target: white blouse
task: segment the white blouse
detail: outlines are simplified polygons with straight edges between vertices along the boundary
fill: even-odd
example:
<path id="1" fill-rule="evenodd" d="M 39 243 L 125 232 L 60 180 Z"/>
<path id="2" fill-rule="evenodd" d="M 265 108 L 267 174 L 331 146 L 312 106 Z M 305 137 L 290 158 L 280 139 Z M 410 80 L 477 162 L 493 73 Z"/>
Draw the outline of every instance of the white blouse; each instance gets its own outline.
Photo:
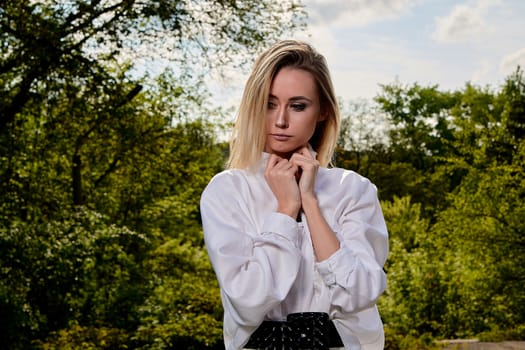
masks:
<path id="1" fill-rule="evenodd" d="M 329 258 L 318 263 L 315 258 L 309 231 L 304 214 L 300 223 L 286 215 L 276 212 L 277 202 L 263 175 L 269 154 L 264 153 L 256 172 L 235 169 L 221 172 L 211 180 L 201 197 L 201 211 L 206 248 L 219 282 L 224 312 L 224 341 L 227 350 L 235 350 L 243 348 L 250 336 L 264 320 L 285 320 L 288 313 L 299 312 L 326 312 L 334 322 L 346 349 L 359 349 L 368 350 L 383 349 L 384 343 L 383 327 L 375 302 L 386 288 L 386 277 L 383 268 L 388 252 L 388 235 L 375 186 L 367 179 L 353 172 L 338 168 L 320 168 L 316 180 L 315 189 L 319 204 L 326 220 L 341 242 L 340 249 Z"/>

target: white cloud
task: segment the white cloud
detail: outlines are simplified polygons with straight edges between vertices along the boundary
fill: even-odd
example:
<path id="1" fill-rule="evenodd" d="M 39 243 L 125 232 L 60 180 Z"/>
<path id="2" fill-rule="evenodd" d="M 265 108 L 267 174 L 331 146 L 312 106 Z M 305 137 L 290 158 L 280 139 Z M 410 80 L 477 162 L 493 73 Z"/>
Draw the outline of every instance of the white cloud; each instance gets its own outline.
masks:
<path id="1" fill-rule="evenodd" d="M 471 77 L 470 82 L 477 84 L 483 85 L 493 77 L 497 68 L 495 68 L 492 60 L 488 59 L 481 59 L 473 66 L 474 70 Z"/>
<path id="2" fill-rule="evenodd" d="M 423 51 L 415 51 L 403 41 L 387 38 L 377 38 L 363 47 L 353 47 L 343 42 L 329 49 L 321 50 L 327 59 L 334 83 L 337 95 L 345 99 L 351 99 L 362 98 L 369 99 L 374 97 L 381 91 L 380 84 L 390 84 L 401 78 L 404 82 L 409 83 L 417 81 L 424 84 L 439 83 L 447 76 L 458 76 L 457 72 L 452 72 L 440 62 L 439 58 L 435 58 Z"/>
<path id="3" fill-rule="evenodd" d="M 333 79 L 337 95 L 346 100 L 362 98 L 371 99 L 380 91 L 379 84 L 388 84 L 397 81 L 403 84 L 417 83 L 424 85 L 438 84 L 441 89 L 450 90 L 461 88 L 468 81 L 482 85 L 499 84 L 504 76 L 512 72 L 518 63 L 525 68 L 525 48 L 523 44 L 525 3 L 521 0 L 466 0 L 454 2 L 414 0 L 304 0 L 310 19 L 307 29 L 301 33 L 296 33 L 295 38 L 308 41 L 326 57 Z M 229 73 L 226 79 L 219 81 L 214 91 L 218 91 L 217 103 L 238 106 L 247 73 L 235 70 Z M 456 45 L 440 45 L 427 37 L 435 25 L 434 39 L 447 43 L 455 41 Z M 448 14 L 436 20 L 436 13 Z M 374 23 L 372 28 L 358 27 Z"/>
<path id="4" fill-rule="evenodd" d="M 468 41 L 482 41 L 492 30 L 487 19 L 494 7 L 500 5 L 502 1 L 496 0 L 478 0 L 455 6 L 447 16 L 443 17 L 439 17 L 435 19 L 436 28 L 432 35 L 433 39 L 439 42 L 446 43 L 456 43 Z"/>
<path id="5" fill-rule="evenodd" d="M 522 68 L 525 68 L 525 48 L 522 49 L 507 55 L 502 59 L 500 66 L 500 72 L 505 75 L 509 75 L 515 70 L 518 65 Z"/>
<path id="6" fill-rule="evenodd" d="M 433 35 L 434 39 L 440 42 L 455 42 L 462 41 L 482 32 L 485 26 L 483 20 L 478 13 L 471 10 L 468 6 L 461 5 L 456 7 L 455 7 L 451 14 L 446 17 L 437 19 L 437 28 Z"/>
<path id="7" fill-rule="evenodd" d="M 406 12 L 421 0 L 349 0 L 345 1 L 335 0 L 306 0 L 304 3 L 309 14 L 310 18 L 310 24 L 314 26 L 329 25 L 341 25 L 349 27 L 363 26 L 367 24 L 390 18 L 394 18 Z"/>

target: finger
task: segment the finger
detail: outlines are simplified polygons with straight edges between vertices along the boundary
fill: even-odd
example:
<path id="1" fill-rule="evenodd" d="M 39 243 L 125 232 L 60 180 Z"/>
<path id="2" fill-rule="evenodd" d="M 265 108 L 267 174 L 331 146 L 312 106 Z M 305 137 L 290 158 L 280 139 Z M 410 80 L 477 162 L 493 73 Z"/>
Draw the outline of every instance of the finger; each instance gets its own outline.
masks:
<path id="1" fill-rule="evenodd" d="M 301 154 L 297 153 L 293 154 L 290 160 L 295 164 L 298 166 L 303 167 L 316 167 L 318 163 L 315 158 L 305 156 Z"/>
<path id="2" fill-rule="evenodd" d="M 314 158 L 308 146 L 309 145 L 306 145 L 298 149 L 296 153 L 301 155 L 309 159 L 314 159 Z"/>
<path id="3" fill-rule="evenodd" d="M 273 169 L 284 175 L 290 176 L 296 173 L 297 172 L 298 166 L 292 162 L 285 159 L 280 160 Z"/>
<path id="4" fill-rule="evenodd" d="M 292 179 L 297 171 L 297 166 L 292 163 L 286 159 L 277 156 L 269 159 L 269 163 L 267 166 L 265 173 L 265 178 L 268 179 L 272 178 L 276 181 L 280 181 L 277 179 Z"/>
<path id="5" fill-rule="evenodd" d="M 271 154 L 268 160 L 266 167 L 267 170 L 270 169 L 274 168 L 278 163 L 281 159 L 280 157 L 274 154 Z"/>

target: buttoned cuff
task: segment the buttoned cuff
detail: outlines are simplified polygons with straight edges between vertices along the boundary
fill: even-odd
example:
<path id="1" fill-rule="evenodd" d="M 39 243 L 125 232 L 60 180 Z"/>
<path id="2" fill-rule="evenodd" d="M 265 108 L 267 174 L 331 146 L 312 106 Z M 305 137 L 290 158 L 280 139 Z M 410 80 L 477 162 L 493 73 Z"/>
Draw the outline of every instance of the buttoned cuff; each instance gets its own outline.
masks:
<path id="1" fill-rule="evenodd" d="M 321 276 L 326 284 L 330 286 L 337 284 L 341 285 L 345 285 L 345 281 L 355 268 L 357 262 L 356 258 L 349 248 L 342 243 L 339 249 L 327 259 L 321 262 L 316 263 L 316 267 Z"/>
<path id="2" fill-rule="evenodd" d="M 274 234 L 282 237 L 290 241 L 291 241 L 297 248 L 298 244 L 299 233 L 297 221 L 287 215 L 281 213 L 273 212 L 265 216 L 262 228 L 262 235 L 269 234 Z"/>

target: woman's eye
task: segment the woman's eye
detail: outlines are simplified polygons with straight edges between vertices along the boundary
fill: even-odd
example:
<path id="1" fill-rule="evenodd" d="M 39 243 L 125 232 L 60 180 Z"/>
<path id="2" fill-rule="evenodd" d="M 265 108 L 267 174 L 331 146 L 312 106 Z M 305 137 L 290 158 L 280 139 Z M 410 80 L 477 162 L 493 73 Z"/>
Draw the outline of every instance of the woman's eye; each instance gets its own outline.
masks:
<path id="1" fill-rule="evenodd" d="M 302 111 L 306 108 L 306 104 L 302 103 L 295 103 L 291 105 L 291 108 L 296 111 Z"/>
<path id="2" fill-rule="evenodd" d="M 268 101 L 268 109 L 272 109 L 276 108 L 276 104 L 275 103 L 270 101 L 269 103 Z"/>

